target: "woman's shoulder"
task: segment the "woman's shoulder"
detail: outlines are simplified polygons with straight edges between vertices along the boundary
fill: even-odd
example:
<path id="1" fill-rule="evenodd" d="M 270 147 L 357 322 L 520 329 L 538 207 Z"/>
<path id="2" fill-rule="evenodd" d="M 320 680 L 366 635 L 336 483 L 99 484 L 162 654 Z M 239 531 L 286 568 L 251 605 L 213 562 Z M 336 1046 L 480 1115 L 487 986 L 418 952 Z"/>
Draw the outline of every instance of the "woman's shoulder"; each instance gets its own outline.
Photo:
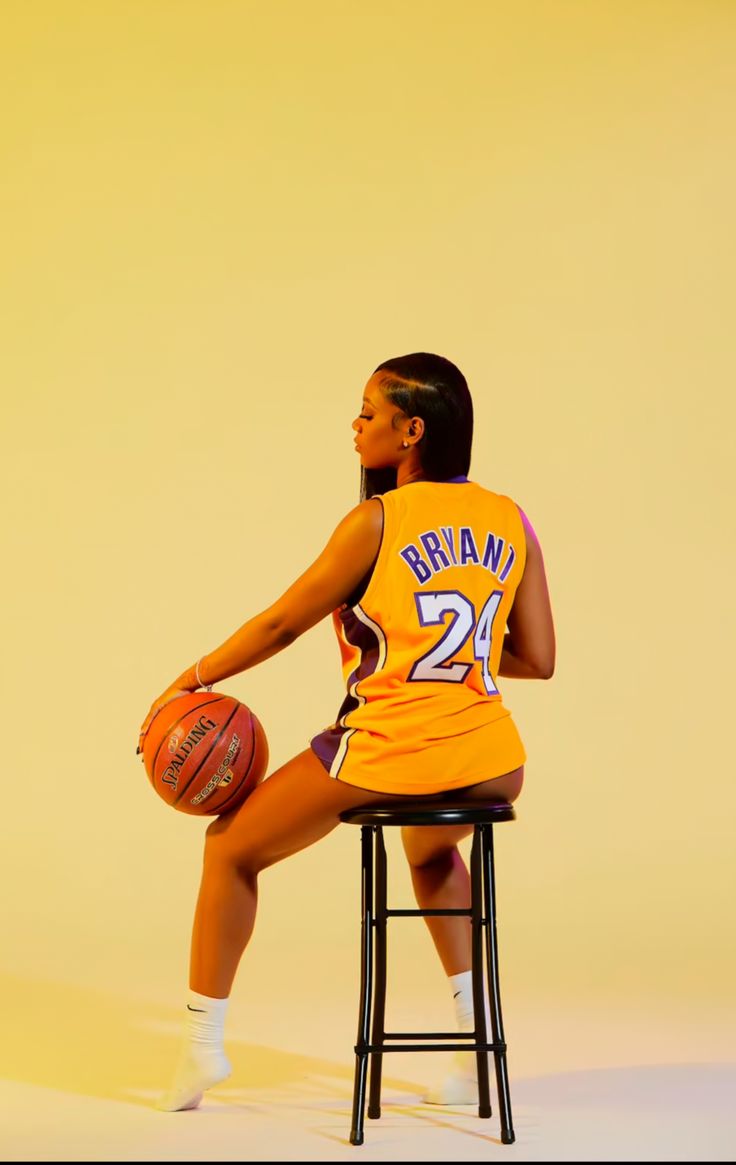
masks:
<path id="1" fill-rule="evenodd" d="M 382 525 L 384 508 L 381 496 L 374 497 L 362 500 L 349 511 L 342 519 L 342 525 L 355 530 L 377 529 Z"/>
<path id="2" fill-rule="evenodd" d="M 522 510 L 515 498 L 501 490 L 494 489 L 479 482 L 472 481 L 467 484 L 474 486 L 481 495 L 490 501 L 494 501 L 498 504 L 512 507 L 517 510 Z"/>

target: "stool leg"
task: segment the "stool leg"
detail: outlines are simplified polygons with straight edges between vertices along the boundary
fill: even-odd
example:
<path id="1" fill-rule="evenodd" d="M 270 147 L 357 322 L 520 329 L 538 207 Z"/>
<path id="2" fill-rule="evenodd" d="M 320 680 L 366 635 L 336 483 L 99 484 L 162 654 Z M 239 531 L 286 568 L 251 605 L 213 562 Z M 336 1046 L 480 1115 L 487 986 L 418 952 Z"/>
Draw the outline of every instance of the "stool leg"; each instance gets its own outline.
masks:
<path id="1" fill-rule="evenodd" d="M 371 1043 L 375 1047 L 384 1043 L 386 987 L 387 981 L 387 859 L 382 826 L 379 825 L 376 829 L 375 868 L 375 972 L 374 1005 Z M 381 1103 L 382 1053 L 373 1051 L 371 1055 L 370 1081 L 368 1105 L 368 1118 L 377 1119 L 381 1117 Z"/>
<path id="2" fill-rule="evenodd" d="M 490 1008 L 493 1042 L 496 1046 L 494 1053 L 494 1059 L 500 1114 L 502 1144 L 512 1144 L 516 1140 L 512 1122 L 510 1095 L 506 1059 L 506 1047 L 503 1026 L 500 997 L 496 924 L 495 881 L 492 825 L 481 825 L 480 829 L 483 842 L 483 876 L 486 920 L 486 950 L 488 979 L 490 990 Z"/>
<path id="3" fill-rule="evenodd" d="M 357 1035 L 352 1120 L 350 1144 L 361 1145 L 364 1139 L 364 1116 L 368 1054 L 366 1049 L 369 1042 L 370 1018 L 373 984 L 373 826 L 361 826 L 361 897 L 362 901 L 361 934 L 361 974 L 358 1037 Z"/>
<path id="4" fill-rule="evenodd" d="M 475 825 L 471 853 L 471 916 L 472 938 L 472 977 L 475 1037 L 475 1043 L 487 1043 L 487 1037 L 484 1000 L 485 993 L 484 982 L 482 923 L 483 893 L 482 862 L 480 826 Z M 492 1115 L 489 1087 L 488 1055 L 486 1051 L 476 1051 L 479 1100 L 479 1117 L 488 1118 Z"/>

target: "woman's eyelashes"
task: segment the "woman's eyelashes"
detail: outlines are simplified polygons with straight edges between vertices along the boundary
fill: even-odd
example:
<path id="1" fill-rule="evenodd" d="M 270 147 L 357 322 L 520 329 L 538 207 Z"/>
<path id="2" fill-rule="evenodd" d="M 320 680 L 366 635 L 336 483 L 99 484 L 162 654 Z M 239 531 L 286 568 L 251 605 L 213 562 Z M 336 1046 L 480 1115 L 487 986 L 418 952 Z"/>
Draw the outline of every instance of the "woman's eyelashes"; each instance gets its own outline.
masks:
<path id="1" fill-rule="evenodd" d="M 373 419 L 372 415 L 360 414 L 359 415 L 359 419 L 365 420 L 368 421 L 372 419 Z"/>

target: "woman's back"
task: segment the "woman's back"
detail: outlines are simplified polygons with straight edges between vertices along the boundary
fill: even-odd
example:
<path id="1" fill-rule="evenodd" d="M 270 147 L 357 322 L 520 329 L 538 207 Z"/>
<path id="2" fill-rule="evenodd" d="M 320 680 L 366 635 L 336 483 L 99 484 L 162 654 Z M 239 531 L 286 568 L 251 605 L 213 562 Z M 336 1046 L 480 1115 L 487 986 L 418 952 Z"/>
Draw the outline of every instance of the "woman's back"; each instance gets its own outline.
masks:
<path id="1" fill-rule="evenodd" d="M 348 692 L 336 723 L 311 743 L 332 776 L 377 791 L 424 794 L 474 783 L 506 772 L 524 762 L 525 752 L 496 684 L 507 620 L 526 562 L 526 542 L 522 516 L 513 500 L 461 478 L 450 482 L 418 481 L 382 495 L 384 522 L 380 550 L 361 601 L 334 614 Z"/>

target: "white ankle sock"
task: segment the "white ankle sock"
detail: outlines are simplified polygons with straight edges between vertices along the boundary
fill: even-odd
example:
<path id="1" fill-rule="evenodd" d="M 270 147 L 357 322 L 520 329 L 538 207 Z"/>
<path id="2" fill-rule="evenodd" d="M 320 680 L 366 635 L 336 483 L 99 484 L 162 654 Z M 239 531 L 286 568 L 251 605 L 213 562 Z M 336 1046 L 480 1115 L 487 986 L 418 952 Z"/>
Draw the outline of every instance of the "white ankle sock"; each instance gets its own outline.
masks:
<path id="1" fill-rule="evenodd" d="M 436 1104 L 478 1104 L 477 1061 L 475 1052 L 455 1051 L 452 1056 L 451 1068 L 441 1086 L 424 1097 L 425 1102 Z M 471 970 L 447 977 L 452 992 L 458 1031 L 472 1031 L 475 1025 L 474 1016 L 472 982 Z M 487 1039 L 490 1043 L 490 1018 L 486 1002 L 486 1017 Z"/>
<path id="2" fill-rule="evenodd" d="M 474 1016 L 472 982 L 472 973 L 470 970 L 447 977 L 452 992 L 458 1026 L 461 1031 L 468 1031 L 473 1029 L 474 1023 Z"/>
<path id="3" fill-rule="evenodd" d="M 157 1107 L 167 1112 L 194 1108 L 201 1102 L 203 1092 L 230 1075 L 231 1067 L 223 1048 L 224 1022 L 229 1000 L 208 997 L 190 990 L 188 995 L 186 1030 L 172 1084 L 167 1093 L 159 1100 Z"/>

